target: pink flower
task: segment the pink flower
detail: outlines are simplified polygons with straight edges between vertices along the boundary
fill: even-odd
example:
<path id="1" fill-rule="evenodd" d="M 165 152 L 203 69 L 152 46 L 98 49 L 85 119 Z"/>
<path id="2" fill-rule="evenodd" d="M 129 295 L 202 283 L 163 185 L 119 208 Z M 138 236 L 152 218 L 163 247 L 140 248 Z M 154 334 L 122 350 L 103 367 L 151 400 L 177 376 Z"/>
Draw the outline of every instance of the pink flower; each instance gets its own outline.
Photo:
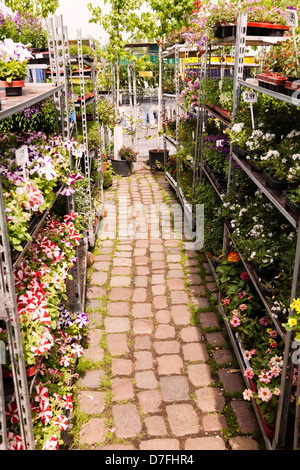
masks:
<path id="1" fill-rule="evenodd" d="M 241 299 L 245 297 L 246 293 L 244 290 L 243 292 L 239 293 L 238 294 L 239 299 Z"/>
<path id="2" fill-rule="evenodd" d="M 280 366 L 276 365 L 273 365 L 270 369 L 270 373 L 271 373 L 273 377 L 278 377 L 280 374 L 281 370 Z"/>
<path id="3" fill-rule="evenodd" d="M 253 394 L 252 390 L 248 389 L 247 389 L 245 390 L 244 390 L 243 394 L 243 398 L 248 401 L 250 401 L 250 400 L 253 396 Z"/>
<path id="4" fill-rule="evenodd" d="M 273 330 L 269 333 L 271 338 L 276 338 L 278 335 L 277 331 L 275 330 Z"/>
<path id="5" fill-rule="evenodd" d="M 263 402 L 267 402 L 272 398 L 272 394 L 271 390 L 267 387 L 262 387 L 258 389 L 258 398 L 260 398 Z"/>
<path id="6" fill-rule="evenodd" d="M 232 314 L 235 316 L 236 315 L 238 315 L 238 311 L 239 310 L 236 309 L 232 310 Z"/>
<path id="7" fill-rule="evenodd" d="M 260 322 L 263 326 L 267 326 L 269 324 L 269 320 L 265 317 L 263 318 L 262 318 L 259 320 Z"/>
<path id="8" fill-rule="evenodd" d="M 265 369 L 260 370 L 259 381 L 267 384 L 268 383 L 271 381 L 271 375 L 270 373 L 265 371 Z"/>
<path id="9" fill-rule="evenodd" d="M 244 373 L 244 377 L 245 377 L 252 379 L 254 375 L 254 374 L 253 370 L 249 368 L 245 369 Z"/>
<path id="10" fill-rule="evenodd" d="M 234 327 L 238 327 L 239 326 L 241 322 L 239 318 L 239 317 L 236 316 L 234 317 L 230 320 L 230 324 Z"/>
<path id="11" fill-rule="evenodd" d="M 239 307 L 241 311 L 243 311 L 247 309 L 248 308 L 246 304 L 241 304 Z"/>

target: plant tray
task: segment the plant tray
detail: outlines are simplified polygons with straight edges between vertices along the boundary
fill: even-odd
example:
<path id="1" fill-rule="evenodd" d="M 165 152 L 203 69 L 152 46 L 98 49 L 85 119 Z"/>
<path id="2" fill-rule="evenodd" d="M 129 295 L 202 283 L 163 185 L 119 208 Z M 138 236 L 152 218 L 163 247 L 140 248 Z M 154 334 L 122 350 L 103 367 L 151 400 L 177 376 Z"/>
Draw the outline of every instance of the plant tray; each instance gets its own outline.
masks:
<path id="1" fill-rule="evenodd" d="M 255 171 L 261 173 L 264 171 L 258 167 L 255 161 L 255 160 L 250 159 L 249 162 L 251 169 L 251 171 Z"/>
<path id="2" fill-rule="evenodd" d="M 279 77 L 275 75 L 262 73 L 257 75 L 256 78 L 260 87 L 268 89 L 280 93 L 284 93 L 284 87 L 287 80 L 287 77 L 281 76 L 283 77 Z"/>
<path id="3" fill-rule="evenodd" d="M 286 95 L 291 96 L 297 91 L 300 90 L 300 82 L 296 81 L 292 81 L 288 80 L 285 84 L 284 87 L 284 91 Z M 298 92 L 296 98 L 298 99 Z"/>
<path id="4" fill-rule="evenodd" d="M 282 199 L 284 200 L 286 207 L 292 211 L 294 213 L 298 215 L 300 215 L 300 204 L 294 203 L 289 199 L 289 196 L 287 191 L 283 191 L 282 194 Z"/>
<path id="5" fill-rule="evenodd" d="M 264 170 L 262 173 L 262 175 L 264 178 L 268 186 L 274 189 L 284 189 L 286 188 L 288 183 L 286 181 L 282 181 L 277 179 L 273 177 L 268 173 Z"/>
<path id="6" fill-rule="evenodd" d="M 255 22 L 247 22 L 247 36 L 267 36 L 283 37 L 285 32 L 289 31 L 289 27 L 285 25 L 279 25 L 271 23 Z M 214 33 L 214 38 L 221 38 L 236 37 L 236 23 L 221 23 L 216 26 Z"/>

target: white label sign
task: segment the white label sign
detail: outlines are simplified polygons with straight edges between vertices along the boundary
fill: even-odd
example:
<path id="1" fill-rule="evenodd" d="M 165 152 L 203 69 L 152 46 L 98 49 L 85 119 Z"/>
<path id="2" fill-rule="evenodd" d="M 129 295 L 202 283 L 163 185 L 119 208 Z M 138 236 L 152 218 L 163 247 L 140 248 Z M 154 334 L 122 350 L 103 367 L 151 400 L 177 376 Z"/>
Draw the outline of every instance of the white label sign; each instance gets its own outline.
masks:
<path id="1" fill-rule="evenodd" d="M 257 96 L 256 92 L 252 91 L 244 91 L 243 94 L 243 98 L 245 102 L 250 103 L 256 103 L 257 101 Z"/>
<path id="2" fill-rule="evenodd" d="M 294 10 L 287 9 L 285 13 L 286 15 L 286 22 L 289 27 L 292 27 L 297 28 L 298 26 L 298 17 L 297 12 L 298 11 Z"/>
<path id="3" fill-rule="evenodd" d="M 224 139 L 219 139 L 221 140 L 217 140 L 216 143 L 216 147 L 222 147 L 224 143 Z"/>
<path id="4" fill-rule="evenodd" d="M 18 166 L 24 166 L 24 165 L 28 160 L 28 147 L 24 145 L 25 146 L 23 146 L 16 150 L 15 154 L 16 158 L 16 162 Z"/>

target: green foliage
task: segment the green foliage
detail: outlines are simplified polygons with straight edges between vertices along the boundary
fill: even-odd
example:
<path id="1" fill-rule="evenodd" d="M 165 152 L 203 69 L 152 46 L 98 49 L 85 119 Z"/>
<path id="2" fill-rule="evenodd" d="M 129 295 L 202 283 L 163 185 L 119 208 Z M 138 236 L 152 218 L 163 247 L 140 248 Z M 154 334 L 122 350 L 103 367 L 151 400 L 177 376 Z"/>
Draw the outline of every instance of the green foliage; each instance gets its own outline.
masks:
<path id="1" fill-rule="evenodd" d="M 33 15 L 33 16 L 46 18 L 50 14 L 54 14 L 57 9 L 59 5 L 59 0 L 4 0 L 5 5 L 11 8 L 12 11 L 15 12 L 17 11 L 23 13 L 27 12 Z"/>
<path id="2" fill-rule="evenodd" d="M 27 61 L 21 62 L 22 63 L 12 60 L 6 62 L 0 61 L 0 78 L 3 80 L 7 81 L 9 83 L 16 79 L 24 80 L 26 78 L 27 72 L 26 74 Z"/>
<path id="3" fill-rule="evenodd" d="M 127 146 L 123 146 L 119 151 L 118 154 L 122 161 L 123 160 L 124 160 L 132 162 L 136 162 L 137 152 L 134 151 L 131 147 Z"/>

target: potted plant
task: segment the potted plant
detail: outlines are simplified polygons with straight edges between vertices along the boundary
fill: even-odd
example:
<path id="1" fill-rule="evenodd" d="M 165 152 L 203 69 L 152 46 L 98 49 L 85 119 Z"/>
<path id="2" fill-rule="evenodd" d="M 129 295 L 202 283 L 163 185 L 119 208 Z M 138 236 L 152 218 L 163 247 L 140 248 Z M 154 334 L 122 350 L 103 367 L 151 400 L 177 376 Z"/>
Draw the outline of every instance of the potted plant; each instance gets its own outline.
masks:
<path id="1" fill-rule="evenodd" d="M 27 74 L 26 70 L 28 59 L 33 57 L 32 56 L 28 49 L 22 43 L 16 43 L 11 39 L 3 39 L 5 40 L 0 42 L 0 75 L 1 85 L 5 87 L 7 97 L 8 96 L 21 96 L 24 85 L 24 80 Z"/>
<path id="2" fill-rule="evenodd" d="M 133 162 L 136 162 L 137 152 L 134 151 L 131 147 L 127 146 L 122 146 L 124 147 L 121 147 L 118 153 L 120 160 L 111 159 L 113 169 L 116 174 L 123 176 L 128 176 L 131 174 L 133 167 Z"/>

